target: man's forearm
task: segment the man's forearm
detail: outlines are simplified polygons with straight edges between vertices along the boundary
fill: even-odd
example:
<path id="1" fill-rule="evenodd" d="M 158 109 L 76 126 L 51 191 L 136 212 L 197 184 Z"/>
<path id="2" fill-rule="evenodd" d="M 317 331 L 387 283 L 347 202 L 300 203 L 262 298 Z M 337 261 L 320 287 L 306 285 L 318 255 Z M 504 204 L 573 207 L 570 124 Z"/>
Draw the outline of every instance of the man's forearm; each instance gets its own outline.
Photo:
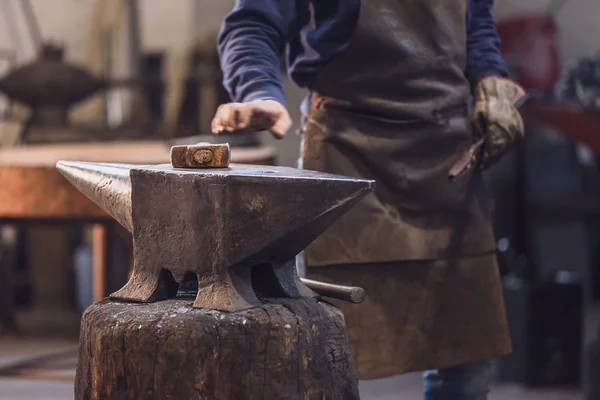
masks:
<path id="1" fill-rule="evenodd" d="M 293 7 L 283 7 L 279 0 L 238 0 L 234 8 L 224 20 L 219 36 L 218 45 L 221 64 L 224 75 L 224 84 L 233 100 L 239 102 L 247 102 L 259 99 L 273 99 L 281 102 L 285 99 L 280 68 L 280 56 L 285 46 L 288 28 L 293 20 Z"/>
<path id="2" fill-rule="evenodd" d="M 467 50 L 467 54 L 468 58 L 467 63 L 466 75 L 474 88 L 482 78 L 490 75 L 494 75 L 504 77 L 508 76 L 507 68 L 499 48 L 500 40 L 496 28 L 495 21 L 493 15 L 493 0 L 470 0 L 470 22 L 468 27 Z"/>

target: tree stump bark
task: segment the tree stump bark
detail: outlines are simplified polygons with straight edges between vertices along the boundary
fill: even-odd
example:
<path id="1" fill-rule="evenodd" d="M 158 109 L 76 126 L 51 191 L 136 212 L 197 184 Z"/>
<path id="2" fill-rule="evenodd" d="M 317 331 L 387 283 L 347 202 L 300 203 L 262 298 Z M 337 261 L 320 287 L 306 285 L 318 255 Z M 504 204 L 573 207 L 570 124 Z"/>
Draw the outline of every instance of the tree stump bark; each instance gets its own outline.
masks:
<path id="1" fill-rule="evenodd" d="M 293 399 L 312 400 L 359 400 L 358 385 L 351 360 L 343 317 L 340 311 L 329 304 L 311 299 L 285 299 L 253 309 L 232 313 L 224 313 L 212 310 L 192 308 L 192 301 L 179 299 L 147 304 L 122 303 L 104 300 L 90 307 L 83 315 L 75 390 L 76 400 L 148 399 L 265 400 Z"/>

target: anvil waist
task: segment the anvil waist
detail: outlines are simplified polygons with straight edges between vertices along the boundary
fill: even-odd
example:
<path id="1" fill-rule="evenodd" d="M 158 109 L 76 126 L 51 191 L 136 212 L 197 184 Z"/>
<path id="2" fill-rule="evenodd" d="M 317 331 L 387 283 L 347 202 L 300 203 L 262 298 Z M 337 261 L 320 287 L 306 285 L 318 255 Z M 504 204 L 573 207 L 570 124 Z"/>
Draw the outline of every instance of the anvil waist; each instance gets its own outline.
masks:
<path id="1" fill-rule="evenodd" d="M 307 267 L 358 263 L 445 259 L 485 254 L 494 251 L 495 245 L 482 178 L 478 172 L 457 183 L 448 181 L 448 172 L 459 156 L 473 141 L 466 117 L 471 88 L 464 74 L 466 55 L 466 0 L 433 1 L 403 2 L 392 0 L 363 0 L 357 31 L 351 43 L 321 71 L 311 86 L 312 96 L 309 108 L 305 114 L 302 166 L 306 169 L 376 180 L 376 189 L 311 245 L 305 252 Z"/>

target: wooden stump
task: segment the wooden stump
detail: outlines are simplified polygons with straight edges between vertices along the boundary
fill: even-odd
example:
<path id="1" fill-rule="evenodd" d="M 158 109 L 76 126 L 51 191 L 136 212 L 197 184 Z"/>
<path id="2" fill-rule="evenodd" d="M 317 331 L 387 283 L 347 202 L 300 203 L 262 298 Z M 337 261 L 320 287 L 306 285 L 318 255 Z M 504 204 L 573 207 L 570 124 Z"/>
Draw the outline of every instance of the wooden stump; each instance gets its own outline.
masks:
<path id="1" fill-rule="evenodd" d="M 148 304 L 121 303 L 105 300 L 90 307 L 83 315 L 75 392 L 75 400 L 107 399 L 136 399 L 277 400 L 281 399 L 292 400 L 350 400 L 359 399 L 357 382 L 351 360 L 343 317 L 340 311 L 329 304 L 310 299 L 285 299 L 253 309 L 232 313 L 192 308 L 192 301 L 177 299 Z"/>

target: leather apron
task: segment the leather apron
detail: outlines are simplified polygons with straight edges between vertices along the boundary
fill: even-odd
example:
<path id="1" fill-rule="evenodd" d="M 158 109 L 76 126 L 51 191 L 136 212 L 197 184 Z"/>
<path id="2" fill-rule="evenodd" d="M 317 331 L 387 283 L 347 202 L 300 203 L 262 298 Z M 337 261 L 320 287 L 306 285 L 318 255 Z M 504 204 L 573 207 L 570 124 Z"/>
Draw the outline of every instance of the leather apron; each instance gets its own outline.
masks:
<path id="1" fill-rule="evenodd" d="M 366 287 L 370 298 L 360 306 L 338 304 L 345 314 L 356 367 L 360 378 L 374 378 L 418 370 L 456 365 L 504 355 L 510 350 L 499 275 L 495 258 L 495 242 L 482 178 L 478 172 L 457 183 L 448 182 L 447 174 L 461 152 L 473 142 L 466 118 L 470 99 L 470 86 L 465 76 L 467 40 L 466 21 L 468 0 L 362 0 L 359 20 L 353 40 L 321 70 L 311 88 L 310 107 L 304 118 L 302 164 L 305 169 L 373 179 L 377 181 L 375 192 L 367 197 L 312 244 L 304 254 L 308 276 Z"/>

